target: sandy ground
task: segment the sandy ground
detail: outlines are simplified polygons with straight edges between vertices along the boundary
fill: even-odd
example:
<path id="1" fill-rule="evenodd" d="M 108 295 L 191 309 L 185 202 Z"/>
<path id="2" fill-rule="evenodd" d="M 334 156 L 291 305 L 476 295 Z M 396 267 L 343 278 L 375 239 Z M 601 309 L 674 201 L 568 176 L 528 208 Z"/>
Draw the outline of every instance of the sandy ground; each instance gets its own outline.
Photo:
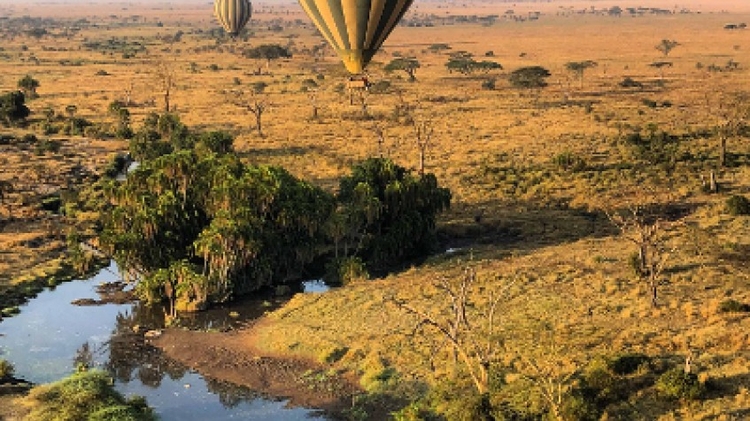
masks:
<path id="1" fill-rule="evenodd" d="M 192 331 L 181 329 L 167 329 L 159 338 L 152 340 L 153 344 L 164 351 L 169 357 L 182 363 L 205 376 L 247 387 L 269 397 L 289 399 L 289 405 L 320 409 L 328 414 L 334 415 L 350 407 L 353 396 L 359 393 L 359 387 L 349 379 L 339 377 L 328 372 L 327 368 L 313 362 L 266 355 L 261 355 L 253 345 L 252 328 L 244 328 L 236 331 L 226 332 L 212 332 Z"/>

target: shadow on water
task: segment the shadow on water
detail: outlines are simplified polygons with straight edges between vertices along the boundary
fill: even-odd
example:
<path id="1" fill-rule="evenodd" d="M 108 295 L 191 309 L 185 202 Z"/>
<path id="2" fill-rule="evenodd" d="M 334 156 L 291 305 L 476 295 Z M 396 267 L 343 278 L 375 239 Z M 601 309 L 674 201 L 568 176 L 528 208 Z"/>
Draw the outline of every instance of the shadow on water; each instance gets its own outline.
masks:
<path id="1" fill-rule="evenodd" d="M 118 390 L 127 395 L 143 395 L 163 420 L 220 420 L 241 419 L 294 421 L 321 417 L 317 411 L 301 408 L 287 408 L 286 402 L 267 397 L 246 388 L 205 378 L 168 357 L 145 341 L 143 335 L 144 330 L 162 327 L 164 318 L 163 309 L 145 306 L 135 303 L 80 306 L 71 304 L 74 300 L 99 298 L 96 289 L 101 283 L 116 281 L 117 268 L 113 265 L 88 280 L 70 282 L 43 292 L 21 308 L 21 314 L 0 322 L 0 358 L 13 362 L 17 376 L 35 383 L 51 382 L 67 376 L 80 365 L 106 370 L 113 375 Z M 267 297 L 261 300 L 246 300 L 191 317 L 184 317 L 183 324 L 207 330 L 225 330 L 234 328 L 261 314 L 281 302 L 280 298 Z"/>

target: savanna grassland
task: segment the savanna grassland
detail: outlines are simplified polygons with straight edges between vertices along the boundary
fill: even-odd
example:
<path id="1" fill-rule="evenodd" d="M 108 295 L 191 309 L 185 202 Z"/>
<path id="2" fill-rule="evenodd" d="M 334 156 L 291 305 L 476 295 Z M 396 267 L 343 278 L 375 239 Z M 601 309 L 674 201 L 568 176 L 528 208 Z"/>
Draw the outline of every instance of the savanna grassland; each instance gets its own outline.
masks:
<path id="1" fill-rule="evenodd" d="M 437 232 L 445 252 L 371 280 L 362 280 L 323 294 L 301 294 L 232 338 L 233 346 L 271 355 L 316 360 L 322 376 L 342 375 L 357 379 L 364 393 L 346 416 L 364 420 L 416 401 L 400 420 L 432 406 L 455 420 L 470 396 L 486 394 L 496 411 L 534 419 L 544 412 L 562 419 L 586 419 L 569 402 L 596 402 L 601 410 L 586 413 L 623 420 L 738 420 L 750 418 L 750 218 L 746 199 L 750 193 L 750 31 L 725 27 L 750 21 L 750 7 L 743 1 L 702 2 L 556 1 L 547 2 L 417 1 L 368 68 L 372 90 L 349 97 L 344 84 L 346 73 L 296 3 L 256 2 L 246 38 L 222 38 L 206 2 L 101 4 L 4 2 L 0 7 L 0 94 L 16 90 L 18 81 L 28 74 L 38 81 L 37 98 L 28 98 L 29 124 L 0 128 L 0 181 L 7 181 L 0 205 L 0 285 L 6 287 L 62 271 L 66 234 L 71 226 L 93 236 L 97 215 L 70 209 L 63 216 L 45 211 L 44 200 L 95 180 L 129 144 L 116 136 L 117 117 L 110 112 L 112 101 L 124 101 L 137 128 L 150 112 L 164 112 L 166 83 L 171 111 L 192 129 L 228 131 L 244 161 L 281 165 L 297 176 L 333 191 L 354 162 L 382 155 L 415 170 L 421 161 L 418 140 L 426 142 L 425 168 L 453 193 L 451 209 L 441 215 Z M 687 363 L 703 389 L 699 397 L 680 394 L 669 400 L 656 378 Z M 450 55 L 458 51 L 501 64 L 502 68 L 465 74 L 445 68 Z M 550 71 L 546 87 L 518 88 L 508 80 L 514 69 L 539 65 Z M 269 62 L 242 57 L 242 50 L 262 44 L 286 45 L 294 56 Z M 461 281 L 470 281 L 464 301 L 468 324 L 456 324 L 453 337 L 434 329 L 456 322 L 449 295 L 460 290 Z M 405 72 L 383 70 L 396 57 L 414 57 L 420 62 L 413 83 Z M 263 103 L 262 135 L 248 107 Z M 480 372 L 490 366 L 490 379 L 473 383 L 468 372 Z M 67 128 L 75 118 L 92 123 L 80 133 Z M 639 361 L 632 370 L 613 370 L 622 359 Z M 570 70 L 570 62 L 592 62 L 580 74 Z M 666 52 L 657 48 L 663 40 L 678 42 Z M 496 304 L 492 329 L 485 315 Z M 618 4 L 621 15 L 608 12 Z"/>

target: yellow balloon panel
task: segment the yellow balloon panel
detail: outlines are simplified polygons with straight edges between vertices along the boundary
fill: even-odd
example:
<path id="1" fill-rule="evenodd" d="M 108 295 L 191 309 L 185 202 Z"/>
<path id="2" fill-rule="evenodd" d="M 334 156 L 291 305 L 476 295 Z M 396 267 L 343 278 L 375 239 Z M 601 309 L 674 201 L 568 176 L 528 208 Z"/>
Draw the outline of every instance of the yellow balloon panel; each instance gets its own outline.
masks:
<path id="1" fill-rule="evenodd" d="M 236 36 L 248 22 L 252 13 L 252 8 L 251 3 L 247 0 L 215 0 L 214 5 L 214 9 L 217 19 L 226 31 L 228 33 L 233 36 Z"/>
<path id="2" fill-rule="evenodd" d="M 364 69 L 414 1 L 412 0 L 299 0 L 301 5 L 326 39 L 337 52 L 349 72 L 355 74 L 362 73 Z"/>

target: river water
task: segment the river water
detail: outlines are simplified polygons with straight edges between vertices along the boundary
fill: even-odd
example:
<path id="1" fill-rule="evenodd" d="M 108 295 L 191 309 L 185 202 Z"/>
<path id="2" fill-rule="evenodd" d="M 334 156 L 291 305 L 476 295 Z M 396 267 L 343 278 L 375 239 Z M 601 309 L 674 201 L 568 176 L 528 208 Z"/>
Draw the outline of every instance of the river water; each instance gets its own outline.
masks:
<path id="1" fill-rule="evenodd" d="M 106 370 L 114 376 L 116 388 L 127 396 L 137 394 L 145 397 L 163 421 L 216 420 L 268 420 L 291 421 L 315 419 L 324 419 L 317 411 L 301 408 L 288 408 L 285 401 L 261 396 L 256 392 L 234 385 L 207 379 L 167 357 L 157 349 L 145 343 L 140 335 L 134 333 L 133 326 L 158 327 L 163 320 L 162 313 L 138 304 L 108 304 L 96 306 L 77 306 L 70 303 L 75 300 L 85 298 L 97 299 L 96 287 L 101 283 L 118 280 L 117 267 L 113 264 L 88 280 L 63 283 L 53 290 L 46 290 L 23 306 L 20 314 L 0 322 L 0 358 L 13 362 L 16 377 L 35 383 L 44 383 L 58 380 L 72 373 L 79 362 Z M 255 301 L 246 301 L 232 306 L 201 313 L 186 321 L 189 325 L 206 329 L 228 329 L 258 315 L 274 303 Z M 317 283 L 309 283 L 309 291 L 321 291 L 326 287 Z M 230 317 L 230 312 L 239 313 L 239 317 Z"/>

